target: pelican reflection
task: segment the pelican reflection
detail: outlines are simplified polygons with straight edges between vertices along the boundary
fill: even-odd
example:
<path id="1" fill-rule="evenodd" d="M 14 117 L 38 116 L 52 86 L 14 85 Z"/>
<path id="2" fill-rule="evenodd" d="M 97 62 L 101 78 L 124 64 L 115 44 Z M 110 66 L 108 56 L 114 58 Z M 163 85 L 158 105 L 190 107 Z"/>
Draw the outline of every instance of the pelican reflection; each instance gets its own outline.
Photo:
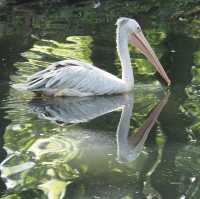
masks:
<path id="1" fill-rule="evenodd" d="M 127 103 L 134 103 L 129 100 L 133 101 L 133 95 L 132 94 L 128 95 L 124 95 L 102 96 L 94 96 L 81 98 L 75 97 L 68 97 L 46 98 L 36 98 L 32 100 L 29 104 L 31 111 L 37 113 L 38 117 L 46 119 L 56 123 L 62 124 L 79 123 L 86 122 L 93 119 L 120 108 Z"/>
<path id="2" fill-rule="evenodd" d="M 164 96 L 157 104 L 153 109 L 146 120 L 137 132 L 130 136 L 129 135 L 129 130 L 131 118 L 132 118 L 134 102 L 134 96 L 132 92 L 128 94 L 109 96 L 99 96 L 82 98 L 70 97 L 65 98 L 43 99 L 34 99 L 29 103 L 30 109 L 40 117 L 51 121 L 60 124 L 69 124 L 86 122 L 93 119 L 113 111 L 120 109 L 122 109 L 120 120 L 118 124 L 116 135 L 117 151 L 117 160 L 120 162 L 127 162 L 135 160 L 138 156 L 142 150 L 145 142 L 151 129 L 155 123 L 161 112 L 168 100 L 169 93 L 164 95 Z"/>
<path id="3" fill-rule="evenodd" d="M 108 160 L 112 159 L 115 167 L 120 167 L 116 161 L 108 153 L 112 155 L 116 153 L 115 143 L 112 136 L 109 136 L 109 131 L 101 131 L 95 132 L 94 130 L 81 128 L 76 125 L 71 127 L 67 127 L 65 131 L 45 137 L 39 137 L 33 141 L 27 146 L 26 153 L 16 151 L 5 147 L 8 154 L 6 159 L 0 165 L 1 175 L 6 185 L 7 189 L 16 189 L 21 186 L 23 187 L 27 185 L 27 176 L 31 176 L 36 177 L 37 181 L 36 187 L 43 191 L 50 198 L 62 198 L 66 191 L 65 187 L 70 183 L 68 180 L 73 181 L 79 176 L 78 170 L 69 163 L 74 160 L 74 164 L 81 165 L 86 161 L 86 168 L 102 170 L 105 171 Z M 143 149 L 146 140 L 150 131 L 168 100 L 169 94 L 166 94 L 157 104 L 150 113 L 143 125 L 136 133 L 129 133 L 129 128 L 133 112 L 134 98 L 134 94 L 124 94 L 124 95 L 91 97 L 83 98 L 74 98 L 34 99 L 29 103 L 30 109 L 40 117 L 60 124 L 67 124 L 85 122 L 118 109 L 122 110 L 116 133 L 117 153 L 117 160 L 121 163 L 132 161 L 136 159 Z M 41 170 L 45 171 L 39 176 L 34 174 Z M 64 129 L 62 126 L 58 129 Z M 63 173 L 63 168 L 65 168 Z"/>
<path id="4" fill-rule="evenodd" d="M 168 100 L 170 94 L 168 92 L 155 106 L 150 113 L 146 120 L 136 133 L 135 133 L 130 136 L 129 135 L 129 128 L 132 115 L 133 111 L 133 102 L 130 97 L 129 99 L 129 103 L 128 103 L 122 107 L 122 111 L 120 120 L 118 126 L 116 136 L 117 134 L 117 144 L 118 152 L 117 150 L 118 161 L 122 162 L 126 162 L 135 160 L 139 155 L 143 149 L 144 145 L 145 142 L 149 134 L 149 133 L 157 120 L 162 110 L 166 104 Z"/>

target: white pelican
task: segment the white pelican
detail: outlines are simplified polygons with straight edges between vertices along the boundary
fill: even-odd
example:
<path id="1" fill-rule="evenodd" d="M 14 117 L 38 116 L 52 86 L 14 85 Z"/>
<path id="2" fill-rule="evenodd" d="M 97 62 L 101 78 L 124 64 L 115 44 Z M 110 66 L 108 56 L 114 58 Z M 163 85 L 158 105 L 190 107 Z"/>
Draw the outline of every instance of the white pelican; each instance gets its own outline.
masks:
<path id="1" fill-rule="evenodd" d="M 16 84 L 12 86 L 18 89 L 31 91 L 33 92 L 50 96 L 80 96 L 78 97 L 97 95 L 124 93 L 128 92 L 132 90 L 134 86 L 134 79 L 128 47 L 129 42 L 140 50 L 139 51 L 145 55 L 151 64 L 155 66 L 156 69 L 167 83 L 169 86 L 171 82 L 164 70 L 153 50 L 145 38 L 139 25 L 134 19 L 124 18 L 126 17 L 122 17 L 117 20 L 116 40 L 117 44 L 117 51 L 121 62 L 122 70 L 122 79 L 119 78 L 105 71 L 90 64 L 81 61 L 75 60 L 65 60 L 57 62 L 52 64 L 46 69 L 36 73 L 26 79 L 28 80 L 23 84 Z"/>

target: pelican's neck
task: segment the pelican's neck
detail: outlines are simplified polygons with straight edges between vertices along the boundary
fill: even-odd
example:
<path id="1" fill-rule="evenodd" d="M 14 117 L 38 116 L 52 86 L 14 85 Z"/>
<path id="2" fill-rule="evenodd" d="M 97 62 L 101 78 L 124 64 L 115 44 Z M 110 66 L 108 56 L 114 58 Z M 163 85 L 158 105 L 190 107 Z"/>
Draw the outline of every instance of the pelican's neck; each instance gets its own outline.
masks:
<path id="1" fill-rule="evenodd" d="M 124 81 L 131 86 L 132 86 L 134 81 L 133 72 L 131 64 L 130 56 L 128 46 L 128 33 L 124 27 L 120 25 L 117 28 L 116 34 L 117 50 L 120 60 L 122 67 L 122 80 Z"/>

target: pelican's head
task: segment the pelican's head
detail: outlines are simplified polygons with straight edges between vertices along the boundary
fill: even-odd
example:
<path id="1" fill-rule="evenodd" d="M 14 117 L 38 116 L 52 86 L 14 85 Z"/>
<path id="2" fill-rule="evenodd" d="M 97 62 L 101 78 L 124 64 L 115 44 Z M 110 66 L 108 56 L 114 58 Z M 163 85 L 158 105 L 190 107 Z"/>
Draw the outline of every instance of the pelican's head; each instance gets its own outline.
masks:
<path id="1" fill-rule="evenodd" d="M 156 69 L 163 78 L 167 83 L 169 86 L 171 83 L 171 82 L 162 66 L 153 50 L 148 42 L 145 37 L 140 26 L 137 22 L 136 20 L 128 18 L 122 17 L 117 20 L 117 26 L 124 30 L 128 33 L 128 36 L 129 42 L 137 48 L 138 48 L 141 53 L 145 55 L 151 64 L 155 66 Z"/>

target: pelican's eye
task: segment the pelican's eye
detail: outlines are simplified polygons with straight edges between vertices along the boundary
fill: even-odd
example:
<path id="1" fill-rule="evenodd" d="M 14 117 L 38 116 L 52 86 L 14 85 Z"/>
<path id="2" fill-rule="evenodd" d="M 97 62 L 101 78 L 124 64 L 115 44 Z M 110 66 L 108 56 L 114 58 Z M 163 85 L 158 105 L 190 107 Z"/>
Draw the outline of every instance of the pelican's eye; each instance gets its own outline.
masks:
<path id="1" fill-rule="evenodd" d="M 141 29 L 138 25 L 137 27 L 137 31 L 140 32 L 141 30 Z"/>

